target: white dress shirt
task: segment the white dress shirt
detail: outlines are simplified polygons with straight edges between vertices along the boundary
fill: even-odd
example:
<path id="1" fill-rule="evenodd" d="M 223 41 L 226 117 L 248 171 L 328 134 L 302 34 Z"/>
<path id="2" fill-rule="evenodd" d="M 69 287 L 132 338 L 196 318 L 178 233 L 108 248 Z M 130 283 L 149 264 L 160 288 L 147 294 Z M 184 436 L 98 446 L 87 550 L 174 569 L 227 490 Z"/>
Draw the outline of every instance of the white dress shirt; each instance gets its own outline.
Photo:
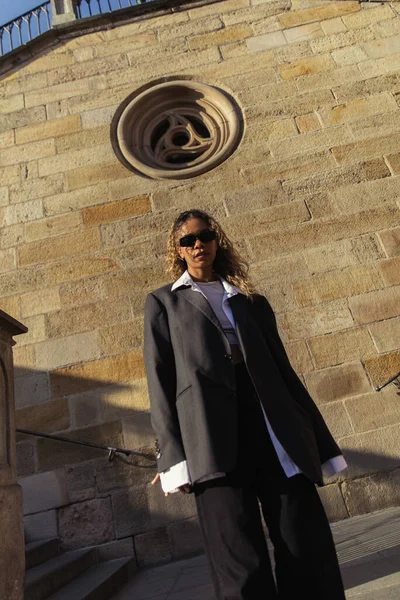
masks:
<path id="1" fill-rule="evenodd" d="M 185 460 L 174 465 L 166 471 L 160 474 L 162 488 L 165 493 L 172 493 L 177 492 L 180 486 L 193 483 L 190 476 L 187 461 Z M 300 469 L 289 456 L 280 443 L 272 429 L 262 405 L 261 404 L 267 428 L 279 460 L 287 477 L 291 477 L 300 473 Z M 228 301 L 230 297 L 243 292 L 220 276 L 218 276 L 223 287 L 222 302 L 222 310 L 231 324 L 233 329 L 236 329 L 235 321 L 230 307 Z M 324 477 L 330 477 L 346 468 L 347 464 L 343 456 L 339 455 L 325 462 L 322 467 Z M 208 298 L 197 283 L 193 281 L 188 271 L 185 271 L 182 275 L 171 287 L 171 291 L 183 285 L 190 286 L 193 290 L 203 294 L 206 299 Z M 197 483 L 219 477 L 225 476 L 225 473 L 212 473 L 196 481 Z M 218 310 L 213 311 L 218 314 Z"/>

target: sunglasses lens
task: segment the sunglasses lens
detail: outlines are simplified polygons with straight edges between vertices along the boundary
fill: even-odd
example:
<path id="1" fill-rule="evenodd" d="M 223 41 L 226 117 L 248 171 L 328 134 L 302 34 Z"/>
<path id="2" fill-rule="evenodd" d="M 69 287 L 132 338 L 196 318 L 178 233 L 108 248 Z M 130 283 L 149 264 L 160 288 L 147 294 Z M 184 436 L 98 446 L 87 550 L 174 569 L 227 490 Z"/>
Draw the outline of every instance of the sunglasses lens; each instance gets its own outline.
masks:
<path id="1" fill-rule="evenodd" d="M 210 242 L 216 239 L 216 235 L 215 231 L 211 230 L 207 230 L 202 232 L 197 236 L 193 234 L 186 235 L 179 240 L 179 245 L 182 247 L 191 247 L 195 245 L 197 238 L 203 243 Z"/>
<path id="2" fill-rule="evenodd" d="M 192 235 L 188 235 L 183 237 L 179 240 L 180 247 L 187 247 L 194 246 L 194 245 L 196 241 L 196 236 Z"/>
<path id="3" fill-rule="evenodd" d="M 198 236 L 200 240 L 200 241 L 204 243 L 213 241 L 216 237 L 216 235 L 215 231 L 211 230 L 208 230 L 203 232 Z"/>

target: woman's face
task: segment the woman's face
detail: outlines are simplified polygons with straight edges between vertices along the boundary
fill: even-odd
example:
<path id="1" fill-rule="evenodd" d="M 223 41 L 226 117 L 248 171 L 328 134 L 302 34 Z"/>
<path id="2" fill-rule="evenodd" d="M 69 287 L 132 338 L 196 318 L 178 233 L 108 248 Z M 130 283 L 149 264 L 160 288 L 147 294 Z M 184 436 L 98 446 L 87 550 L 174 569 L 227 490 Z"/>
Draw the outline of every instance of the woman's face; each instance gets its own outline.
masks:
<path id="1" fill-rule="evenodd" d="M 183 224 L 178 234 L 178 243 L 177 250 L 180 257 L 186 260 L 187 265 L 189 272 L 201 271 L 211 269 L 215 259 L 218 246 L 217 241 L 213 240 L 209 242 L 202 242 L 198 239 L 196 239 L 194 246 L 184 247 L 179 246 L 179 239 L 189 234 L 197 235 L 204 231 L 211 229 L 204 220 L 199 218 L 191 218 Z"/>

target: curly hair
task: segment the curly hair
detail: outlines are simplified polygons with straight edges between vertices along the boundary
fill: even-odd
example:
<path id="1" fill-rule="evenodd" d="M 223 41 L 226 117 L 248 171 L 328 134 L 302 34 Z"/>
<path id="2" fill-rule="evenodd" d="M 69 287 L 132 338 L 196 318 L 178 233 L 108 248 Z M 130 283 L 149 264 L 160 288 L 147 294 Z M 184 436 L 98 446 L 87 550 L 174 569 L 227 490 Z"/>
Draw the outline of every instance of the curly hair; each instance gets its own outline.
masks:
<path id="1" fill-rule="evenodd" d="M 250 297 L 256 292 L 248 276 L 249 265 L 237 252 L 219 224 L 212 216 L 205 212 L 197 209 L 190 209 L 179 214 L 172 225 L 169 236 L 166 263 L 166 270 L 173 276 L 174 280 L 178 279 L 184 272 L 187 268 L 185 260 L 177 254 L 178 234 L 184 223 L 193 218 L 201 219 L 206 222 L 207 226 L 217 233 L 217 251 L 215 260 L 213 266 L 213 270 L 218 274 L 225 278 L 228 282 L 236 286 L 246 295 Z"/>

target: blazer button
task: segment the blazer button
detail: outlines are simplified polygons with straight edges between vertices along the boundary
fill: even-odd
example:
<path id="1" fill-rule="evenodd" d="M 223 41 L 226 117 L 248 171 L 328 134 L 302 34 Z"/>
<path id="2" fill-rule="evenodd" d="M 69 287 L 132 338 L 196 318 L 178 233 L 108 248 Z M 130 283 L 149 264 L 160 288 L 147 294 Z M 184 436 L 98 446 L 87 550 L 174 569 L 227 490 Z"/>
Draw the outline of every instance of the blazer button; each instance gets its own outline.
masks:
<path id="1" fill-rule="evenodd" d="M 225 354 L 225 358 L 228 360 L 232 360 L 232 355 L 228 354 Z"/>

